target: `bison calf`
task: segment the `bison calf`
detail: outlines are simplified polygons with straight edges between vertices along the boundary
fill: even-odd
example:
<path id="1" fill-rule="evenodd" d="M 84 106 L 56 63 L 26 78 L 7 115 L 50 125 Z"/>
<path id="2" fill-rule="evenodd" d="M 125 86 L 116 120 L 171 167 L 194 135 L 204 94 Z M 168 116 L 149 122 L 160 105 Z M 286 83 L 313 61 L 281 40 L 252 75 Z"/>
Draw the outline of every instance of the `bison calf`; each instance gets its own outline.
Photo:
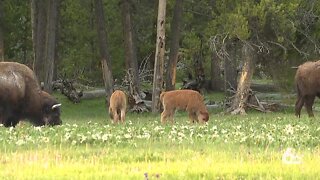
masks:
<path id="1" fill-rule="evenodd" d="M 119 90 L 115 90 L 117 91 L 114 91 L 110 98 L 109 113 L 111 119 L 113 119 L 113 122 L 116 123 L 120 121 L 123 123 L 125 120 L 126 111 L 127 105 L 127 99 L 126 95 L 123 91 Z"/>
<path id="2" fill-rule="evenodd" d="M 207 122 L 209 119 L 209 115 L 205 105 L 203 101 L 203 97 L 202 96 L 199 92 L 192 90 L 172 90 L 174 91 L 163 92 L 160 96 L 160 100 L 163 106 L 163 111 L 161 114 L 161 123 L 165 123 L 167 119 L 170 119 L 173 124 L 173 117 L 176 109 L 185 110 L 188 112 L 190 120 L 192 123 L 196 121 L 203 122 Z"/>
<path id="3" fill-rule="evenodd" d="M 295 116 L 300 117 L 301 110 L 303 105 L 304 105 L 306 109 L 309 116 L 309 117 L 313 117 L 314 115 L 312 109 L 313 104 L 316 96 L 320 97 L 320 61 L 315 61 L 317 62 L 307 62 L 299 66 L 296 73 L 295 78 L 296 87 L 297 91 L 297 100 L 295 106 Z"/>

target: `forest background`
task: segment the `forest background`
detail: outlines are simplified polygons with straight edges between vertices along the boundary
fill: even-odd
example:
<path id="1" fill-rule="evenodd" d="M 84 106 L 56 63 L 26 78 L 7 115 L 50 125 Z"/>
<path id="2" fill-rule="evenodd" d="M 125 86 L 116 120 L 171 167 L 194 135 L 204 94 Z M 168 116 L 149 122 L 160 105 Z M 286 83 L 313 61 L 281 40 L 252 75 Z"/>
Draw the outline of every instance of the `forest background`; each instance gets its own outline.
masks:
<path id="1" fill-rule="evenodd" d="M 158 9 L 164 1 L 165 16 L 164 61 L 159 66 L 164 67 L 163 78 L 164 84 L 163 88 L 167 90 L 174 89 L 177 83 L 188 77 L 193 79 L 199 83 L 203 89 L 225 91 L 238 87 L 239 71 L 247 70 L 255 77 L 273 80 L 277 87 L 282 90 L 290 91 L 294 90 L 293 81 L 296 66 L 307 60 L 315 60 L 320 54 L 319 44 L 320 28 L 319 20 L 320 2 L 315 0 L 284 0 L 280 1 L 270 0 L 226 0 L 183 0 L 169 1 L 129 0 L 110 0 L 106 1 L 98 0 L 79 1 L 73 0 L 52 0 L 42 1 L 0 0 L 0 60 L 17 61 L 25 64 L 34 69 L 40 81 L 44 83 L 45 90 L 52 92 L 52 81 L 62 78 L 74 80 L 85 85 L 97 87 L 105 87 L 108 98 L 114 87 L 130 80 L 126 85 L 133 94 L 140 96 L 140 92 L 144 89 L 150 90 L 153 79 L 155 66 Z M 247 69 L 243 68 L 247 61 L 252 63 Z M 133 97 L 138 102 L 140 97 Z"/>

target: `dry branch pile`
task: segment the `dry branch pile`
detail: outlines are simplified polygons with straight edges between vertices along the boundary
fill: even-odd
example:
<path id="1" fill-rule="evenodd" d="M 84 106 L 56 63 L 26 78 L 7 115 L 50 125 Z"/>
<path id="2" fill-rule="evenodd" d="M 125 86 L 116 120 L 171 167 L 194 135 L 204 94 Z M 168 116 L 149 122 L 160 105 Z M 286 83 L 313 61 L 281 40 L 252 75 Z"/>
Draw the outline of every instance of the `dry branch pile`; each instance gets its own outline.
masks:
<path id="1" fill-rule="evenodd" d="M 250 89 L 248 98 L 245 104 L 246 108 L 247 109 L 251 108 L 265 113 L 267 112 L 271 112 L 278 111 L 287 106 L 279 103 L 262 101 L 257 97 L 257 91 L 252 91 L 254 90 Z M 233 95 L 227 98 L 225 102 L 225 107 L 227 107 L 227 112 L 231 112 L 229 109 L 233 100 L 235 97 L 236 91 L 232 90 L 229 89 L 228 91 L 233 94 Z"/>

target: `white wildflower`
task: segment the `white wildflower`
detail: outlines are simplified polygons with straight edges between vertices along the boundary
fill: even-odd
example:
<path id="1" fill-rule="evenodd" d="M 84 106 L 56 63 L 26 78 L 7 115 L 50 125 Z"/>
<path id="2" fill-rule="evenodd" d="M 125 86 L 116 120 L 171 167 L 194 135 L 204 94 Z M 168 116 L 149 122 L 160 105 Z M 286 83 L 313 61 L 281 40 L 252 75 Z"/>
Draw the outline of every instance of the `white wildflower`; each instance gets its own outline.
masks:
<path id="1" fill-rule="evenodd" d="M 16 142 L 16 145 L 20 146 L 21 145 L 26 144 L 26 142 L 24 140 L 20 139 Z"/>
<path id="2" fill-rule="evenodd" d="M 130 139 L 132 136 L 130 134 L 126 134 L 123 136 L 127 139 Z"/>
<path id="3" fill-rule="evenodd" d="M 285 164 L 301 164 L 302 162 L 302 157 L 296 153 L 294 149 L 292 148 L 287 148 L 283 155 L 282 156 L 282 162 Z"/>
<path id="4" fill-rule="evenodd" d="M 285 133 L 288 135 L 292 135 L 294 133 L 294 129 L 292 125 L 289 124 L 285 126 Z"/>
<path id="5" fill-rule="evenodd" d="M 36 126 L 38 127 L 34 127 L 34 129 L 40 132 L 41 132 L 42 128 L 41 126 Z"/>

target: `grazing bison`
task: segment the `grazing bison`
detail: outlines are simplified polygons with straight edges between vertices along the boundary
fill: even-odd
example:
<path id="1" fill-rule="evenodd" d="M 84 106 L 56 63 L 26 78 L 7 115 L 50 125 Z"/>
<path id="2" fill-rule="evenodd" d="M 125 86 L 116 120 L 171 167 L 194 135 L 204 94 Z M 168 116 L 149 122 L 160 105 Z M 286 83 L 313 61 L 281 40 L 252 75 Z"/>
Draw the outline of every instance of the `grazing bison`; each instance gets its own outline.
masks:
<path id="1" fill-rule="evenodd" d="M 60 119 L 60 108 L 61 104 L 56 101 L 53 96 L 41 90 L 34 73 L 31 69 L 24 65 L 14 62 L 0 62 L 0 123 L 7 127 L 12 126 L 16 126 L 20 120 L 28 119 L 32 124 L 36 126 L 49 125 L 58 125 L 62 123 Z"/>
<path id="2" fill-rule="evenodd" d="M 297 90 L 297 100 L 295 106 L 295 116 L 300 117 L 301 110 L 303 105 L 305 105 L 305 107 L 310 118 L 314 116 L 312 109 L 313 104 L 316 96 L 320 97 L 320 61 L 315 61 L 317 62 L 307 62 L 299 66 L 296 73 L 295 77 L 295 81 Z"/>
<path id="3" fill-rule="evenodd" d="M 127 99 L 126 95 L 123 91 L 119 90 L 115 90 L 117 91 L 114 91 L 110 98 L 109 113 L 111 119 L 113 119 L 113 122 L 116 123 L 120 121 L 123 123 L 125 120 L 126 111 L 127 107 Z"/>
<path id="4" fill-rule="evenodd" d="M 203 101 L 203 97 L 202 96 L 199 92 L 192 90 L 174 90 L 172 91 L 162 92 L 160 96 L 160 100 L 163 106 L 163 111 L 161 114 L 161 123 L 165 123 L 167 118 L 169 118 L 173 124 L 173 116 L 175 112 L 176 109 L 184 110 L 188 111 L 189 116 L 190 120 L 192 123 L 196 121 L 203 122 L 207 122 L 209 119 L 209 115 L 206 107 Z"/>

